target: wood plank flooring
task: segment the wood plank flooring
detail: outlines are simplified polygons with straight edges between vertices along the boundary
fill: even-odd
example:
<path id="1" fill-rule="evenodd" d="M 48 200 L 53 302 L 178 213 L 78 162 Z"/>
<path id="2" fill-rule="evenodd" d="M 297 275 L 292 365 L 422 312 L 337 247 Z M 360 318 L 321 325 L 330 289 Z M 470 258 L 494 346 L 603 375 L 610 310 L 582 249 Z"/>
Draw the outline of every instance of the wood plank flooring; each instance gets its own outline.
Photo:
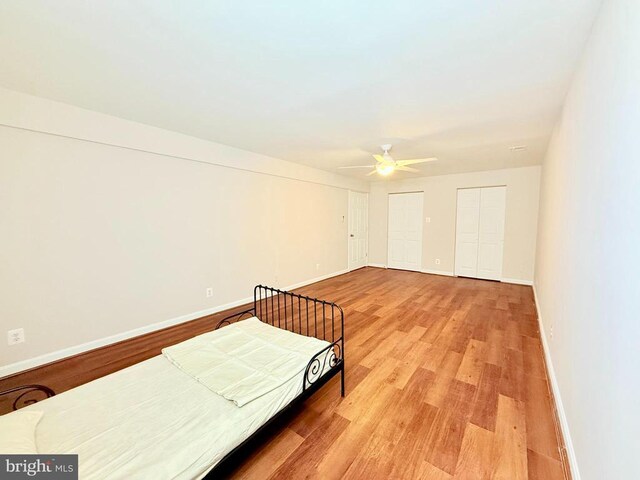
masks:
<path id="1" fill-rule="evenodd" d="M 346 398 L 340 398 L 338 376 L 321 389 L 234 472 L 234 479 L 320 478 L 381 479 L 568 479 L 544 365 L 531 287 L 382 269 L 366 268 L 296 290 L 340 304 L 345 309 Z M 24 383 L 45 383 L 60 392 L 158 354 L 162 347 L 211 329 L 226 312 L 97 350 L 0 380 L 0 390 Z"/>

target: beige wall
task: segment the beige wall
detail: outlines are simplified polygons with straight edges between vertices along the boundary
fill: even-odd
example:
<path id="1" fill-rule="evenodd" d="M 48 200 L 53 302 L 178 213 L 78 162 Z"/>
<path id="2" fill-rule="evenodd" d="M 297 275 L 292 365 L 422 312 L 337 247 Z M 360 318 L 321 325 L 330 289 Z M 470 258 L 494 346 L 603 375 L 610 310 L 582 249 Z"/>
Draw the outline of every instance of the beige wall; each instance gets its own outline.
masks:
<path id="1" fill-rule="evenodd" d="M 536 234 L 538 210 L 538 198 L 540 167 L 529 167 L 461 174 L 426 177 L 409 180 L 378 182 L 372 184 L 370 194 L 370 263 L 382 265 L 387 264 L 387 232 L 388 194 L 413 191 L 424 191 L 424 217 L 430 217 L 431 221 L 424 224 L 422 266 L 425 271 L 454 274 L 456 205 L 458 188 L 507 185 L 507 193 L 504 246 L 503 277 L 507 279 L 529 282 L 533 280 Z M 440 259 L 440 265 L 436 265 L 435 259 Z"/>
<path id="2" fill-rule="evenodd" d="M 638 478 L 638 464 L 640 420 L 640 321 L 638 305 L 640 289 L 640 4 L 637 0 L 605 1 L 571 88 L 544 163 L 541 190 L 540 224 L 535 281 L 535 287 L 556 397 L 560 402 L 560 414 L 576 479 L 590 480 Z"/>
<path id="3" fill-rule="evenodd" d="M 347 268 L 347 220 L 348 188 L 367 189 L 368 185 L 308 168 L 288 170 L 277 160 L 210 143 L 167 132 L 31 97 L 6 92 L 0 117 L 4 124 L 0 129 L 0 257 L 0 322 L 3 339 L 7 330 L 24 327 L 27 342 L 10 347 L 0 341 L 0 373 L 6 373 L 101 343 L 176 321 L 184 320 L 251 296 L 254 284 L 263 283 L 283 287 L 339 272 Z M 125 143 L 129 129 L 138 130 L 148 144 Z M 83 118 L 95 131 L 90 132 L 73 123 Z M 145 152 L 142 148 L 165 149 L 170 155 Z M 212 298 L 205 297 L 208 286 L 215 290 Z M 45 131 L 28 131 L 29 125 Z M 20 120 L 19 128 L 8 122 Z M 17 98 L 12 110 L 6 107 Z M 157 134 L 158 143 L 150 141 Z"/>

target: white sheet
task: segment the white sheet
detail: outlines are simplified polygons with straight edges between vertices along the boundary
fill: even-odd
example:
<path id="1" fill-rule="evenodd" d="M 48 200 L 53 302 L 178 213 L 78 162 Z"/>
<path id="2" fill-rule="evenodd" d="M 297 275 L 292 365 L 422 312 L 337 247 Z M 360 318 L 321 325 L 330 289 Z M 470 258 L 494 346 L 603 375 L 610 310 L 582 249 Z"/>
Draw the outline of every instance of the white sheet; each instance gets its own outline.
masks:
<path id="1" fill-rule="evenodd" d="M 268 325 L 255 317 L 251 317 L 214 331 L 203 334 L 162 350 L 163 355 L 181 370 L 201 383 L 214 392 L 241 407 L 274 390 L 304 370 L 311 358 L 317 353 L 329 346 L 329 342 L 301 335 Z M 320 358 L 324 361 L 325 352 Z"/>
<path id="2" fill-rule="evenodd" d="M 184 479 L 201 478 L 228 453 L 302 392 L 303 371 L 281 386 L 241 408 L 211 391 L 178 369 L 160 354 L 153 358 L 38 403 L 22 410 L 39 410 L 45 412 L 36 430 L 36 441 L 39 453 L 79 453 L 80 479 Z"/>

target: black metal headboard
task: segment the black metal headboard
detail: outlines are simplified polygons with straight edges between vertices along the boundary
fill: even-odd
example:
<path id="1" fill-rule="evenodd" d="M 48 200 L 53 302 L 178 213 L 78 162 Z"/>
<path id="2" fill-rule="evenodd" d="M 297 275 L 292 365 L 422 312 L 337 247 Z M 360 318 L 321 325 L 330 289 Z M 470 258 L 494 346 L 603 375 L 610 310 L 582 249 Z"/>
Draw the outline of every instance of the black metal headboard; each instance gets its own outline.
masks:
<path id="1" fill-rule="evenodd" d="M 25 385 L 12 388 L 0 392 L 0 396 L 9 396 L 12 394 L 17 394 L 12 403 L 12 408 L 14 411 L 18 409 L 35 403 L 41 400 L 54 396 L 55 392 L 50 388 L 46 386 L 37 384 L 32 384 L 30 385 Z"/>

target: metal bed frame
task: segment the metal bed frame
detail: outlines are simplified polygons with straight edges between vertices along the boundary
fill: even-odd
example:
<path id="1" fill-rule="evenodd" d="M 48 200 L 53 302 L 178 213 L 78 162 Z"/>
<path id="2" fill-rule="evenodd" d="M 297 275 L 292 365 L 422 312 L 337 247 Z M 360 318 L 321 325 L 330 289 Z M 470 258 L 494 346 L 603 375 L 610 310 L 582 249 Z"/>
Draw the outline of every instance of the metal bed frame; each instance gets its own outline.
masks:
<path id="1" fill-rule="evenodd" d="M 318 338 L 331 343 L 314 355 L 304 369 L 302 392 L 251 435 L 219 461 L 207 474 L 204 479 L 224 478 L 238 466 L 242 460 L 282 422 L 283 418 L 339 373 L 341 374 L 341 397 L 345 396 L 344 329 L 344 313 L 341 307 L 334 303 L 258 284 L 254 289 L 253 308 L 230 315 L 217 323 L 215 330 L 240 320 L 246 316 L 255 316 L 267 324 L 299 334 Z M 43 393 L 48 399 L 56 393 L 47 386 L 34 384 L 17 387 L 0 392 L 0 397 L 24 390 L 12 403 L 13 410 L 38 402 L 37 398 L 26 398 L 27 395 L 37 392 L 40 397 Z"/>
<path id="2" fill-rule="evenodd" d="M 312 336 L 332 343 L 315 354 L 308 363 L 304 372 L 302 393 L 296 397 L 286 406 L 272 417 L 255 432 L 225 456 L 204 478 L 208 479 L 225 478 L 258 445 L 265 440 L 283 418 L 339 373 L 341 374 L 341 397 L 345 396 L 344 341 L 344 314 L 342 308 L 334 303 L 258 284 L 254 289 L 253 308 L 232 315 L 223 319 L 217 324 L 216 329 L 239 320 L 246 315 L 256 316 L 260 320 L 273 326 L 306 336 Z"/>
<path id="3" fill-rule="evenodd" d="M 28 385 L 25 385 L 14 387 L 4 391 L 0 392 L 0 397 L 23 391 L 12 401 L 12 410 L 17 410 L 20 408 L 36 403 L 41 400 L 54 396 L 55 392 L 50 388 L 46 386 L 37 384 L 32 384 Z M 44 398 L 28 398 L 28 396 L 37 393 L 36 397 L 44 395 Z"/>

